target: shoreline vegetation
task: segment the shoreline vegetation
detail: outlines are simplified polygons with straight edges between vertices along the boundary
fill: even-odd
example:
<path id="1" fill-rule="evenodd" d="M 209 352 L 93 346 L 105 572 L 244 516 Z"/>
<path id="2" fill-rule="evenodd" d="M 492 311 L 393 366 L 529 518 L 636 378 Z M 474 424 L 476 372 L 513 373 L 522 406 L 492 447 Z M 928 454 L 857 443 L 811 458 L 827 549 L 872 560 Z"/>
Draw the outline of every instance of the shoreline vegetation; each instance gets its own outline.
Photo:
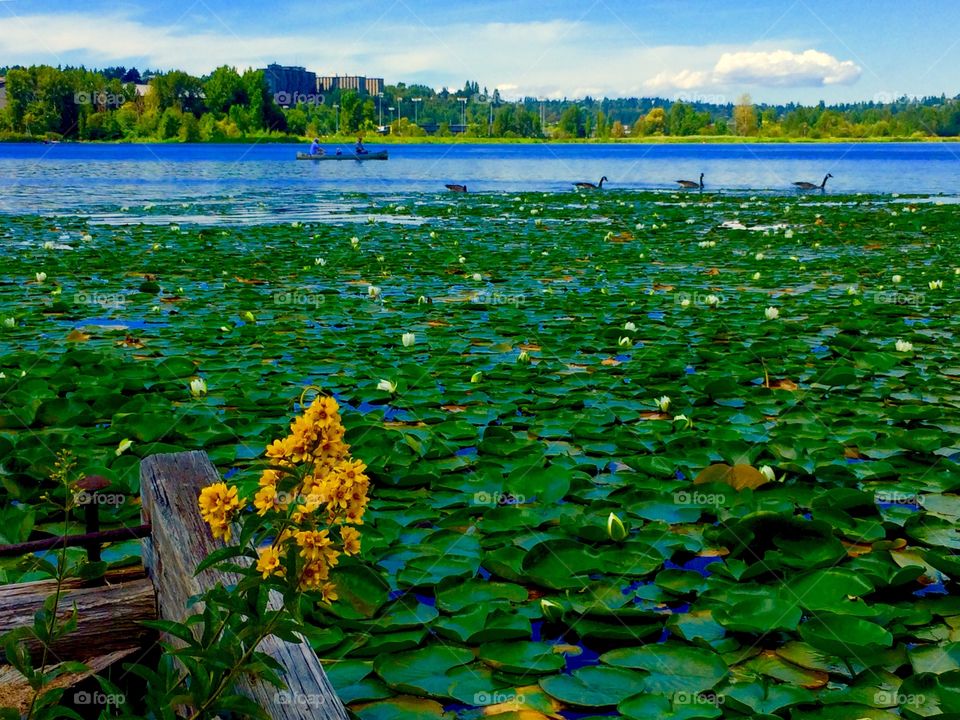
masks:
<path id="1" fill-rule="evenodd" d="M 932 136 L 872 137 L 856 138 L 840 137 L 803 138 L 723 135 L 681 136 L 652 136 L 617 138 L 518 138 L 454 136 L 411 136 L 369 135 L 364 134 L 363 138 L 368 145 L 441 145 L 464 144 L 499 145 L 559 144 L 576 145 L 636 145 L 709 144 L 713 145 L 828 144 L 960 143 L 960 136 L 946 137 Z M 52 141 L 57 144 L 110 145 L 123 145 L 162 144 L 166 145 L 269 144 L 309 145 L 312 138 L 277 134 L 244 137 L 185 141 L 178 138 L 161 139 L 153 138 L 127 138 L 108 140 L 87 140 L 69 139 Z M 48 139 L 12 134 L 0 134 L 0 144 L 30 143 L 37 144 L 51 143 Z M 357 134 L 346 136 L 318 136 L 323 146 L 339 145 L 349 149 L 355 142 Z"/>
<path id="2" fill-rule="evenodd" d="M 425 85 L 397 83 L 374 95 L 350 89 L 305 95 L 277 87 L 266 71 L 223 66 L 202 77 L 179 71 L 151 73 L 121 67 L 98 70 L 37 66 L 0 68 L 6 103 L 0 110 L 0 140 L 166 142 L 307 142 L 316 136 L 330 143 L 351 143 L 360 135 L 378 143 L 448 143 L 460 140 L 481 143 L 555 142 L 616 143 L 719 143 L 922 142 L 960 139 L 960 97 L 878 97 L 869 102 L 812 105 L 755 103 L 750 96 L 689 95 L 672 100 L 658 97 L 549 99 L 529 97 L 509 101 L 469 80 L 462 88 L 436 90 Z"/>

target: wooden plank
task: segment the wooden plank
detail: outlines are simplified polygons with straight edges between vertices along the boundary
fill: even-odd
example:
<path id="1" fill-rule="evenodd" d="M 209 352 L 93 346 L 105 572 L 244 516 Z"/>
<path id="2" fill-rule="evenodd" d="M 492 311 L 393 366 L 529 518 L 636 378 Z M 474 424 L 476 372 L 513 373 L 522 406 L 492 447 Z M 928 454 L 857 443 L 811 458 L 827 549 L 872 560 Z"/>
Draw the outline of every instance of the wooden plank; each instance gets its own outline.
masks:
<path id="1" fill-rule="evenodd" d="M 141 462 L 141 491 L 143 522 L 152 525 L 152 536 L 144 540 L 144 565 L 156 588 L 159 614 L 162 619 L 180 621 L 200 610 L 186 607 L 187 600 L 218 583 L 231 584 L 236 580 L 211 568 L 194 577 L 196 566 L 211 552 L 224 545 L 221 541 L 213 539 L 208 527 L 200 517 L 197 502 L 201 488 L 221 480 L 205 453 L 199 452 L 149 456 Z M 305 639 L 296 645 L 270 636 L 257 649 L 276 659 L 286 670 L 281 676 L 289 689 L 282 690 L 248 677 L 238 679 L 236 690 L 256 701 L 272 718 L 306 720 L 347 720 L 346 710 L 329 682 L 317 657 Z M 280 596 L 276 593 L 271 602 L 272 609 L 280 607 Z"/>
<path id="2" fill-rule="evenodd" d="M 85 586 L 80 580 L 72 579 L 65 581 L 58 612 L 61 617 L 69 616 L 75 603 L 78 611 L 78 626 L 75 631 L 62 638 L 52 647 L 51 664 L 96 655 L 106 655 L 115 651 L 131 648 L 144 647 L 153 643 L 157 634 L 141 625 L 141 621 L 157 619 L 154 586 L 139 567 L 110 573 L 104 579 L 104 584 Z M 42 606 L 45 599 L 55 591 L 56 583 L 53 579 L 0 587 L 0 635 L 15 628 L 33 624 L 34 615 Z M 27 641 L 33 660 L 40 661 L 40 643 Z"/>

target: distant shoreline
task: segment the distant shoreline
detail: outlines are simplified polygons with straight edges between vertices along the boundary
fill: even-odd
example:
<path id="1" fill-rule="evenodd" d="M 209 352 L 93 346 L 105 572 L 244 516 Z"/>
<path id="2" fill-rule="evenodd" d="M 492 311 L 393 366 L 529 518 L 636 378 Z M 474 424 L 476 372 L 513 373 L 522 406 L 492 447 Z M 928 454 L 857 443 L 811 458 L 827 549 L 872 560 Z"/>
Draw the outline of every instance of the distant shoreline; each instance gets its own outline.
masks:
<path id="1" fill-rule="evenodd" d="M 423 145 L 478 144 L 501 145 L 534 144 L 631 145 L 710 144 L 723 145 L 827 144 L 954 143 L 960 142 L 960 136 L 945 137 L 927 136 L 849 138 L 845 137 L 815 138 L 791 138 L 724 136 L 650 136 L 639 138 L 578 138 L 574 139 L 542 138 L 496 138 L 449 136 L 444 137 L 430 136 L 396 137 L 372 135 L 364 135 L 364 140 L 370 146 L 381 145 Z M 54 144 L 113 145 L 206 145 L 229 144 L 274 144 L 309 145 L 312 139 L 287 136 L 269 135 L 189 143 L 184 143 L 175 139 L 165 140 L 142 138 L 102 141 L 64 140 Z M 341 145 L 348 149 L 352 147 L 357 135 L 346 136 L 320 137 L 323 146 Z M 44 140 L 19 137 L 0 137 L 0 144 L 26 143 L 45 144 Z"/>

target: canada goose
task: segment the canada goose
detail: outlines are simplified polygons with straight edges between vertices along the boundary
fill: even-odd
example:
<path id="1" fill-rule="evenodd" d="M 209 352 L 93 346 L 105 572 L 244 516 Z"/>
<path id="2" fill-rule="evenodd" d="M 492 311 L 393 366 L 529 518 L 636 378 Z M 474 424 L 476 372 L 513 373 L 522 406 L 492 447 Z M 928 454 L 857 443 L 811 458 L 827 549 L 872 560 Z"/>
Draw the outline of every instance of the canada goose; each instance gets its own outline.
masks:
<path id="1" fill-rule="evenodd" d="M 446 184 L 445 187 L 451 191 L 463 193 L 467 193 L 467 186 L 459 184 Z"/>
<path id="2" fill-rule="evenodd" d="M 575 187 L 581 189 L 602 189 L 603 183 L 608 180 L 606 176 L 603 176 L 597 185 L 587 182 L 580 182 L 574 183 Z"/>
<path id="3" fill-rule="evenodd" d="M 820 185 L 804 181 L 799 181 L 792 184 L 798 188 L 798 189 L 809 190 L 817 189 L 824 190 L 827 180 L 833 177 L 831 173 L 827 173 Z"/>
<path id="4" fill-rule="evenodd" d="M 682 188 L 699 189 L 704 189 L 703 177 L 704 179 L 704 173 L 701 173 L 699 183 L 693 181 L 687 180 L 676 180 L 675 182 L 679 184 Z"/>

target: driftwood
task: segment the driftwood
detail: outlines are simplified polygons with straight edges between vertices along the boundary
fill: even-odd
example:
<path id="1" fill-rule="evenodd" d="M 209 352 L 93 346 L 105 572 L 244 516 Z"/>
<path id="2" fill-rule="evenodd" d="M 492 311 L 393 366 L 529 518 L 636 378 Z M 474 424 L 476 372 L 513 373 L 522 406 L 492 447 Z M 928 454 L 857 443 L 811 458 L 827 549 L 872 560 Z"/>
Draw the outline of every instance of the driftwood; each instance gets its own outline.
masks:
<path id="1" fill-rule="evenodd" d="M 65 618 L 69 616 L 75 603 L 78 611 L 78 629 L 54 643 L 48 660 L 52 664 L 67 660 L 80 660 L 95 655 L 107 655 L 116 651 L 145 646 L 152 642 L 155 633 L 141 625 L 141 621 L 157 619 L 153 585 L 140 568 L 110 572 L 104 579 L 104 584 L 86 588 L 80 581 L 73 579 L 65 581 L 57 615 Z M 42 608 L 44 600 L 56 590 L 56 580 L 43 580 L 0 587 L 0 635 L 15 628 L 33 624 L 35 613 Z M 38 663 L 40 659 L 40 647 L 37 642 L 27 640 L 26 644 L 34 661 Z"/>
<path id="2" fill-rule="evenodd" d="M 152 525 L 152 535 L 144 541 L 144 565 L 156 588 L 160 618 L 167 620 L 182 621 L 199 610 L 187 606 L 188 599 L 221 582 L 232 585 L 233 579 L 211 568 L 194 577 L 195 568 L 209 553 L 224 545 L 213 539 L 208 528 L 199 515 L 197 500 L 202 487 L 220 481 L 220 477 L 204 452 L 186 452 L 148 457 L 141 462 L 141 491 L 143 522 Z M 249 677 L 240 677 L 235 685 L 238 691 L 254 700 L 274 719 L 294 719 L 347 720 L 346 712 L 325 674 L 318 659 L 306 639 L 297 645 L 270 636 L 257 649 L 276 659 L 286 671 L 280 675 L 288 688 L 283 690 Z M 279 607 L 279 594 L 271 602 L 271 607 Z"/>

